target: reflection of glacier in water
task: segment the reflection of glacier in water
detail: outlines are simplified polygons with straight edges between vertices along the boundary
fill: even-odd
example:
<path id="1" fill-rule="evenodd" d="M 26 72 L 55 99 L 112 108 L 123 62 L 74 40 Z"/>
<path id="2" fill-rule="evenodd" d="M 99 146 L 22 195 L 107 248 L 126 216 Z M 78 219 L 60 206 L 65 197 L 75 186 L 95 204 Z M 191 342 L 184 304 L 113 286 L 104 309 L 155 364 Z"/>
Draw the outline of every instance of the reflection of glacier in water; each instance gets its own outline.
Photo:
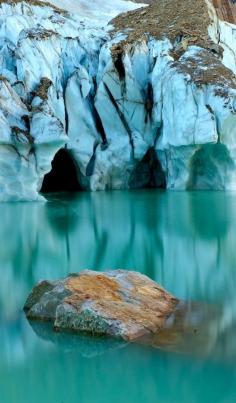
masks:
<path id="1" fill-rule="evenodd" d="M 73 199 L 53 199 L 48 203 L 6 203 L 1 205 L 1 235 L 0 257 L 2 276 L 0 287 L 1 304 L 4 304 L 4 293 L 9 292 L 8 287 L 12 289 L 12 298 L 8 299 L 8 309 L 14 308 L 16 302 L 21 299 L 35 282 L 43 278 L 57 278 L 85 268 L 98 269 L 121 268 L 138 270 L 150 276 L 180 298 L 191 299 L 215 300 L 229 298 L 234 295 L 236 280 L 236 256 L 235 252 L 236 238 L 236 194 L 228 193 L 200 192 L 186 193 L 182 192 L 172 193 L 149 191 L 81 193 Z"/>
<path id="2" fill-rule="evenodd" d="M 190 393 L 196 392 L 195 363 L 169 354 L 150 352 L 149 348 L 123 346 L 119 349 L 103 353 L 103 358 L 90 359 L 89 364 L 76 349 L 72 354 L 68 344 L 68 351 L 60 345 L 38 338 L 20 312 L 28 291 L 35 282 L 43 278 L 51 279 L 66 276 L 68 272 L 75 272 L 85 268 L 99 269 L 122 268 L 139 270 L 153 278 L 178 297 L 187 301 L 192 300 L 220 306 L 220 316 L 210 319 L 207 325 L 203 355 L 211 361 L 196 364 L 203 374 L 209 372 L 209 377 L 221 376 L 227 386 L 227 402 L 235 401 L 236 390 L 235 381 L 236 370 L 232 363 L 236 357 L 235 335 L 236 325 L 236 230 L 236 194 L 213 192 L 174 193 L 150 191 L 81 193 L 72 198 L 51 197 L 49 203 L 7 203 L 1 205 L 1 227 L 0 263 L 1 271 L 0 294 L 0 380 L 8 374 L 10 381 L 0 381 L 0 395 L 6 396 L 3 402 L 14 403 L 4 386 L 15 379 L 19 379 L 14 393 L 19 393 L 25 386 L 18 371 L 30 371 L 31 375 L 27 381 L 27 388 L 37 389 L 37 380 L 46 370 L 48 386 L 44 396 L 45 403 L 58 401 L 52 397 L 53 371 L 59 375 L 64 367 L 66 382 L 72 386 L 76 373 L 83 372 L 78 383 L 82 389 L 81 393 L 91 393 L 82 381 L 86 373 L 94 372 L 93 382 L 95 382 L 96 365 L 100 366 L 101 373 L 105 376 L 111 365 L 110 353 L 116 364 L 116 382 L 122 382 L 120 368 L 128 366 L 134 377 L 142 377 L 143 391 L 151 388 L 150 397 L 144 396 L 146 402 L 153 402 L 157 387 L 162 382 L 151 375 L 161 361 L 163 368 L 159 376 L 168 376 L 169 370 L 178 380 L 181 374 Z M 91 395 L 89 399 L 81 398 L 80 402 L 93 403 Z M 206 393 L 204 385 L 200 383 L 199 394 Z M 66 397 L 63 402 L 76 402 L 75 394 L 68 401 Z M 143 365 L 148 375 L 143 381 L 142 369 Z M 200 401 L 182 396 L 182 401 Z M 35 397 L 28 401 L 41 402 L 40 397 Z M 231 381 L 226 375 L 229 367 L 231 371 Z M 80 355 L 76 362 L 68 357 Z M 99 398 L 95 402 L 112 401 Z M 129 402 L 135 401 L 133 392 Z M 217 360 L 218 365 L 211 362 L 213 358 Z M 22 398 L 16 402 L 28 402 Z M 96 342 L 92 348 L 96 349 Z"/>

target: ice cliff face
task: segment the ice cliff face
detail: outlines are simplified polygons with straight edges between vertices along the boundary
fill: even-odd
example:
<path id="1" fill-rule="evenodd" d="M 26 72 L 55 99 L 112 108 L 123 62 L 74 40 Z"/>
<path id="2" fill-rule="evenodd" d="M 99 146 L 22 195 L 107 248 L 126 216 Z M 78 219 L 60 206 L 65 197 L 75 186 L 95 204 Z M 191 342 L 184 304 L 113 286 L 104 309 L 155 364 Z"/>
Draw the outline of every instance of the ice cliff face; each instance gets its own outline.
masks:
<path id="1" fill-rule="evenodd" d="M 75 162 L 78 178 L 82 188 L 93 190 L 139 188 L 144 186 L 165 187 L 172 189 L 236 189 L 236 82 L 234 74 L 236 70 L 234 37 L 236 26 L 219 21 L 211 6 L 207 6 L 212 15 L 208 33 L 217 45 L 203 46 L 200 41 L 189 41 L 180 33 L 174 40 L 163 34 L 160 38 L 148 34 L 134 42 L 126 40 L 127 30 L 117 29 L 111 34 L 111 27 L 105 25 L 118 12 L 134 9 L 138 5 L 120 0 L 111 8 L 108 1 L 104 3 L 103 11 L 99 14 L 88 0 L 86 4 L 78 0 L 74 15 L 53 5 L 37 1 L 15 1 L 0 1 L 0 116 L 1 122 L 0 145 L 0 200 L 31 200 L 44 199 L 39 195 L 44 177 L 51 169 L 51 163 L 58 150 L 65 147 Z M 58 3 L 71 11 L 74 2 L 65 0 Z M 139 11 L 144 17 L 146 7 Z M 88 18 L 89 9 L 94 18 Z M 220 46 L 224 49 L 222 58 Z"/>

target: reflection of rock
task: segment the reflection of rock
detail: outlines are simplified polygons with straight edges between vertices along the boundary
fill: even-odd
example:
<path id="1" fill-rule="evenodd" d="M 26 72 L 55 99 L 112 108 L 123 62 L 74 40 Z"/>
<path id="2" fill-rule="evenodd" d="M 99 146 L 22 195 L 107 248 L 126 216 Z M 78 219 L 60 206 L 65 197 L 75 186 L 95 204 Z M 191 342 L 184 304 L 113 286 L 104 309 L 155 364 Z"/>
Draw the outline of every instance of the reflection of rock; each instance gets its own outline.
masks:
<path id="1" fill-rule="evenodd" d="M 43 281 L 34 287 L 25 304 L 26 316 L 30 319 L 52 322 L 55 329 L 90 333 L 104 335 L 110 335 L 128 340 L 132 340 L 142 336 L 158 332 L 164 325 L 167 318 L 175 307 L 178 301 L 156 283 L 140 273 L 120 270 L 99 273 L 92 271 L 84 271 L 78 274 L 72 275 L 63 280 L 52 282 Z"/>
<path id="2" fill-rule="evenodd" d="M 62 350 L 67 352 L 71 351 L 80 353 L 83 357 L 91 358 L 95 356 L 100 355 L 109 351 L 125 347 L 128 343 L 123 340 L 117 339 L 110 337 L 106 336 L 102 336 L 96 337 L 82 334 L 78 335 L 53 332 L 51 326 L 47 323 L 31 322 L 31 325 L 36 334 L 43 340 L 52 342 L 54 344 L 59 346 Z"/>
<path id="3" fill-rule="evenodd" d="M 170 316 L 165 323 L 164 327 L 157 333 L 147 338 L 143 338 L 142 343 L 165 349 L 165 350 L 178 352 L 197 355 L 198 356 L 204 356 L 209 354 L 215 346 L 217 335 L 216 329 L 219 324 L 220 314 L 222 314 L 221 310 L 217 307 L 201 303 L 187 303 L 181 302 Z"/>

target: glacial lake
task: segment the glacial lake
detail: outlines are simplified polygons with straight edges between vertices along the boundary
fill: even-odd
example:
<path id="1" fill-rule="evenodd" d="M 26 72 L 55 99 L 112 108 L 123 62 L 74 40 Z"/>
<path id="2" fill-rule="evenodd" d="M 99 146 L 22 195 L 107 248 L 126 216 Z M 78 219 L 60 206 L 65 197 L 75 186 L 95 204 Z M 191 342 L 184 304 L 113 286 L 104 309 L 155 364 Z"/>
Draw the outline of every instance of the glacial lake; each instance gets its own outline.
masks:
<path id="1" fill-rule="evenodd" d="M 143 190 L 139 191 L 86 193 L 50 195 L 48 203 L 1 203 L 0 248 L 0 403 L 212 403 L 236 403 L 236 193 L 212 192 L 168 192 Z M 186 319 L 196 326 L 196 333 L 184 344 L 176 335 L 176 346 L 169 348 L 154 348 L 150 346 L 123 343 L 110 339 L 81 336 L 54 334 L 46 327 L 30 325 L 25 318 L 22 308 L 27 295 L 34 284 L 40 279 L 56 279 L 86 268 L 104 270 L 112 268 L 135 269 L 150 276 L 180 299 L 196 303 L 198 310 Z"/>

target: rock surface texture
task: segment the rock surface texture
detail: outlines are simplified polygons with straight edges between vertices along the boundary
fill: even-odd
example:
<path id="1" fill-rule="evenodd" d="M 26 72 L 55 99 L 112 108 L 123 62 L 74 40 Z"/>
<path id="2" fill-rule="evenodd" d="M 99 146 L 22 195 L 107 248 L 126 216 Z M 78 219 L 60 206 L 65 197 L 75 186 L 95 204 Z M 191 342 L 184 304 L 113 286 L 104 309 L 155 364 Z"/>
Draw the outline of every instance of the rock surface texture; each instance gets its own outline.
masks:
<path id="1" fill-rule="evenodd" d="M 111 1 L 55 0 L 51 4 L 36 0 L 0 0 L 0 7 L 0 200 L 44 200 L 40 193 L 44 177 L 51 169 L 51 165 L 56 153 L 64 147 L 76 166 L 77 178 L 82 188 L 89 190 L 122 189 L 148 187 L 165 187 L 172 189 L 236 189 L 236 47 L 235 4 L 230 2 L 202 0 L 153 0 L 149 6 L 121 0 Z"/>
<path id="2" fill-rule="evenodd" d="M 63 280 L 51 282 L 43 281 L 34 287 L 25 304 L 24 309 L 29 320 L 50 321 L 56 330 L 82 332 L 100 335 L 108 335 L 117 337 L 127 340 L 133 340 L 158 333 L 164 326 L 167 319 L 176 307 L 178 300 L 169 294 L 155 282 L 137 272 L 118 270 L 102 273 L 86 270 L 78 274 L 74 274 Z"/>

